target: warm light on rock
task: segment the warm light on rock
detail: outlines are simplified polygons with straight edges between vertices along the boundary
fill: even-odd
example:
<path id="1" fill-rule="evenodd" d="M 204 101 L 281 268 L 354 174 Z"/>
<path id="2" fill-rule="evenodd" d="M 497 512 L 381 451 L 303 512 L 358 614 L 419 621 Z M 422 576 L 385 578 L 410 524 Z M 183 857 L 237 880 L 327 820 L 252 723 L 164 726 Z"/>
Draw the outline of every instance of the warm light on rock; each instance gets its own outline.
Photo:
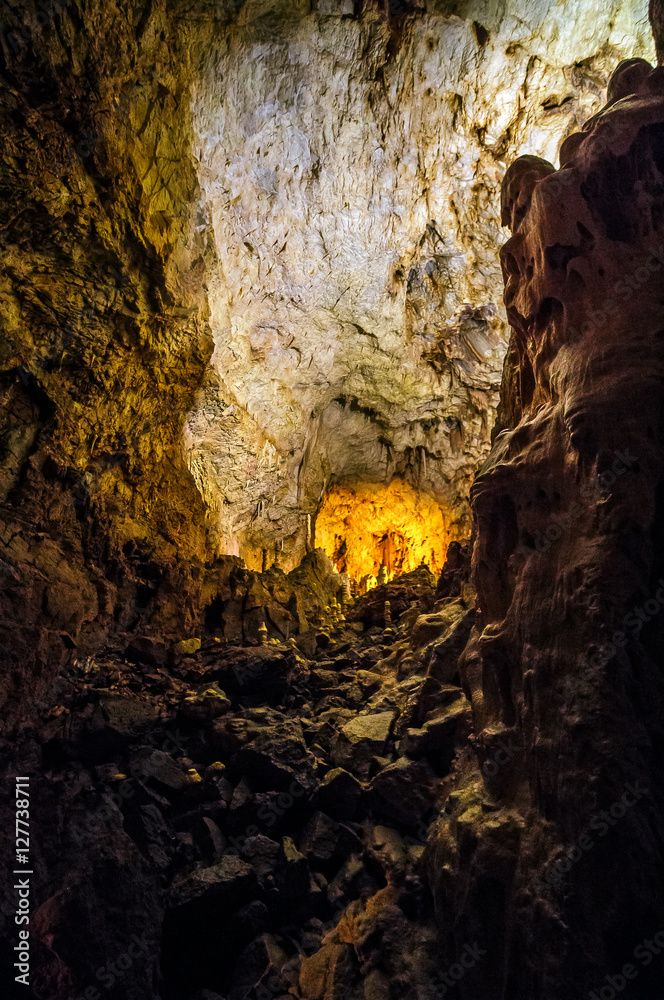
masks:
<path id="1" fill-rule="evenodd" d="M 344 572 L 367 589 L 375 585 L 380 575 L 389 580 L 424 563 L 438 576 L 442 568 L 448 544 L 460 535 L 435 499 L 400 480 L 395 480 L 389 485 L 370 483 L 333 487 L 326 495 L 316 521 L 316 542 L 331 559 L 339 572 Z"/>

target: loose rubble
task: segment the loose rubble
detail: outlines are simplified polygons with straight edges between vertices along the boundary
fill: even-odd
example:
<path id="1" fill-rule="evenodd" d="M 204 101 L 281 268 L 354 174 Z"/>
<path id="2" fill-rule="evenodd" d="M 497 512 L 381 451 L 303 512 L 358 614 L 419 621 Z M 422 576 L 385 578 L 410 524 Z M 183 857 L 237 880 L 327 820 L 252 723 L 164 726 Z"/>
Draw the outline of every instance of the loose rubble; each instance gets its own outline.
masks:
<path id="1" fill-rule="evenodd" d="M 115 878 L 123 856 L 130 854 L 141 875 L 137 888 L 144 904 L 148 884 L 151 908 L 142 917 L 153 939 L 147 959 L 163 1000 L 235 1000 L 317 996 L 322 976 L 336 998 L 371 988 L 371 997 L 431 998 L 424 970 L 435 962 L 437 941 L 431 900 L 421 866 L 427 830 L 444 803 L 457 738 L 468 718 L 469 707 L 458 680 L 442 684 L 430 675 L 441 668 L 430 647 L 456 630 L 460 618 L 473 615 L 473 594 L 437 599 L 434 579 L 423 566 L 417 572 L 376 589 L 316 627 L 316 638 L 299 635 L 294 642 L 272 636 L 262 645 L 240 645 L 211 636 L 179 641 L 173 652 L 152 641 L 131 641 L 122 656 L 110 653 L 90 663 L 73 660 L 67 672 L 69 686 L 62 712 L 43 720 L 37 742 L 46 784 L 69 787 L 54 824 L 67 827 L 72 810 L 87 814 L 76 838 L 81 857 L 108 854 L 109 876 Z M 66 927 L 89 884 L 83 876 L 58 918 Z M 64 885 L 55 874 L 45 908 L 54 907 Z M 385 629 L 377 611 L 388 600 L 393 611 Z"/>

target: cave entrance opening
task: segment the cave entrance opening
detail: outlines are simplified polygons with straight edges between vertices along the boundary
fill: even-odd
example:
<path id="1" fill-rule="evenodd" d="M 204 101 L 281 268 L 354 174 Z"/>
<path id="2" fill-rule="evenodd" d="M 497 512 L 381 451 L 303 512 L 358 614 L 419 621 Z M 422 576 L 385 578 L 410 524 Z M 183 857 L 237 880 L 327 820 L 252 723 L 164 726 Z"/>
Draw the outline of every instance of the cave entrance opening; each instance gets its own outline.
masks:
<path id="1" fill-rule="evenodd" d="M 389 483 L 358 483 L 331 486 L 325 494 L 316 518 L 315 544 L 322 548 L 340 573 L 347 573 L 361 593 L 424 564 L 436 575 L 441 572 L 449 542 L 458 537 L 458 533 L 442 505 L 434 498 L 399 478 Z"/>

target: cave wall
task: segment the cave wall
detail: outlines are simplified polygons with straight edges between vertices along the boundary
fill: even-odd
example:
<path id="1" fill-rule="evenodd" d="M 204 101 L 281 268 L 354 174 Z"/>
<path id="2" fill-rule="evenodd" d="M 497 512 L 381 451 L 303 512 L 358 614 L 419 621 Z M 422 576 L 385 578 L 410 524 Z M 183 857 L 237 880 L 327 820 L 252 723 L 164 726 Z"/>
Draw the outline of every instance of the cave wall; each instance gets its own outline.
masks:
<path id="1" fill-rule="evenodd" d="M 640 3 L 624 5 L 599 23 L 589 4 L 573 27 L 557 7 L 536 6 L 520 21 L 510 9 L 489 16 L 482 6 L 389 9 L 170 2 L 115 6 L 52 0 L 4 4 L 0 15 L 2 164 L 0 221 L 3 421 L 1 439 L 4 696 L 13 704 L 28 671 L 39 693 L 73 649 L 83 655 L 120 630 L 185 632 L 200 622 L 209 560 L 217 553 L 245 554 L 255 568 L 263 548 L 284 546 L 283 567 L 291 568 L 306 549 L 306 515 L 315 513 L 324 486 L 335 480 L 400 476 L 445 502 L 462 527 L 468 516 L 465 496 L 493 423 L 506 326 L 499 302 L 496 248 L 501 239 L 495 190 L 507 155 L 524 147 L 552 153 L 559 139 L 598 104 L 606 76 L 619 57 L 648 50 Z M 228 576 L 233 562 L 211 571 Z"/>
<path id="2" fill-rule="evenodd" d="M 0 15 L 2 167 L 0 171 L 1 343 L 2 426 L 0 431 L 2 572 L 2 699 L 16 705 L 26 692 L 35 699 L 66 656 L 97 646 L 112 629 L 130 627 L 155 611 L 155 594 L 161 583 L 168 616 L 177 627 L 193 616 L 193 603 L 181 594 L 196 591 L 188 561 L 205 552 L 206 509 L 183 457 L 181 427 L 212 350 L 203 277 L 205 234 L 196 230 L 197 177 L 186 146 L 190 124 L 186 38 L 168 3 L 115 5 L 54 2 L 4 4 Z"/>
<path id="3" fill-rule="evenodd" d="M 444 504 L 463 530 L 469 526 L 467 497 L 478 463 L 488 451 L 507 336 L 498 250 L 506 235 L 501 226 L 498 190 L 507 162 L 525 151 L 555 159 L 560 141 L 602 107 L 607 77 L 621 58 L 653 54 L 643 3 L 576 4 L 573 15 L 565 2 L 355 4 L 322 0 L 313 4 L 246 4 L 207 40 L 193 91 L 194 146 L 202 209 L 212 228 L 217 259 L 209 264 L 210 324 L 216 347 L 200 399 L 186 425 L 191 466 L 217 526 L 219 550 L 241 554 L 258 566 L 262 549 L 284 544 L 284 564 L 297 562 L 305 548 L 307 515 L 314 516 L 326 486 L 404 479 Z"/>
<path id="4" fill-rule="evenodd" d="M 661 655 L 664 633 L 662 519 L 663 424 L 662 371 L 664 120 L 662 70 L 641 61 L 621 66 L 610 82 L 606 107 L 561 147 L 559 170 L 538 157 L 516 159 L 503 182 L 503 217 L 513 234 L 501 250 L 507 312 L 512 332 L 503 378 L 500 420 L 491 453 L 472 488 L 476 538 L 473 557 L 479 616 L 462 661 L 465 688 L 472 702 L 475 733 L 457 763 L 457 784 L 430 848 L 430 869 L 452 956 L 475 939 L 486 954 L 459 984 L 459 996 L 468 998 L 585 997 L 616 982 L 624 963 L 635 966 L 633 995 L 646 1000 L 661 993 L 661 968 L 633 960 L 641 944 L 659 931 L 663 909 L 662 764 L 664 689 Z"/>

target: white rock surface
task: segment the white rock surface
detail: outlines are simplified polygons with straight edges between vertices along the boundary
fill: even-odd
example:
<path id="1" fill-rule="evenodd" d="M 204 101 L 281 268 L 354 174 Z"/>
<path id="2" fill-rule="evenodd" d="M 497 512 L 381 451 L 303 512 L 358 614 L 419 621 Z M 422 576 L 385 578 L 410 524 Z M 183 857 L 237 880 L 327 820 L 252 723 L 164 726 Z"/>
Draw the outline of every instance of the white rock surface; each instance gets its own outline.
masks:
<path id="1" fill-rule="evenodd" d="M 355 17 L 349 0 L 319 0 L 315 9 L 255 0 L 230 13 L 210 43 L 194 94 L 195 149 L 203 198 L 202 217 L 212 226 L 215 252 L 210 279 L 211 322 L 216 346 L 206 388 L 186 430 L 192 473 L 218 517 L 220 551 L 241 553 L 255 566 L 261 548 L 284 543 L 283 567 L 298 561 L 304 551 L 307 514 L 314 515 L 324 488 L 332 482 L 388 481 L 396 474 L 436 497 L 460 519 L 467 516 L 463 502 L 478 462 L 488 449 L 506 340 L 498 250 L 506 236 L 499 224 L 499 187 L 507 163 L 522 152 L 556 160 L 558 144 L 601 106 L 607 77 L 620 59 L 637 55 L 653 58 L 644 0 L 506 0 L 502 2 L 432 2 L 404 19 L 387 19 L 382 5 Z"/>

